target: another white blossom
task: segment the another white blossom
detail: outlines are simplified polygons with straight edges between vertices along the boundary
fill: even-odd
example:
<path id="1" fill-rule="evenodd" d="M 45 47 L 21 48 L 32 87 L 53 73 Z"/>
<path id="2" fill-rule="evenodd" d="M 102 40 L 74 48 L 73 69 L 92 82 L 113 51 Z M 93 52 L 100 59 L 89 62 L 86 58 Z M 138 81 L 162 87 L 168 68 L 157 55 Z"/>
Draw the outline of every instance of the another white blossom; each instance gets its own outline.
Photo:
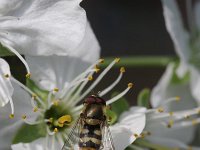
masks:
<path id="1" fill-rule="evenodd" d="M 199 104 L 200 102 L 200 92 L 198 92 L 200 87 L 200 72 L 199 74 L 200 68 L 200 47 L 199 43 L 200 39 L 199 33 L 200 29 L 200 25 L 199 23 L 200 18 L 199 14 L 200 8 L 200 2 L 198 1 L 197 0 L 194 6 L 191 5 L 193 5 L 191 1 L 187 1 L 186 5 L 187 11 L 186 9 L 188 26 L 189 30 L 185 28 L 184 24 L 183 23 L 183 17 L 180 12 L 179 8 L 175 0 L 162 0 L 162 2 L 164 13 L 164 17 L 166 25 L 166 27 L 174 43 L 175 49 L 177 53 L 181 60 L 181 64 L 177 70 L 177 75 L 181 78 L 187 73 L 185 72 L 190 72 L 190 90 L 192 94 L 192 96 L 196 99 Z"/>

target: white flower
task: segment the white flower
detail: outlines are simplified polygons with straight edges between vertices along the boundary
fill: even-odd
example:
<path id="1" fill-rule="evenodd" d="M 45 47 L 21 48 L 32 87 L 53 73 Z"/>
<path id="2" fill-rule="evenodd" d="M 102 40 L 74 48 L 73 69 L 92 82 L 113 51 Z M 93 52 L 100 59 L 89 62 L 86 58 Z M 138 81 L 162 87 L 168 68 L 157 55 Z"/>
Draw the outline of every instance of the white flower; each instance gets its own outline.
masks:
<path id="1" fill-rule="evenodd" d="M 5 106 L 9 101 L 13 109 L 12 94 L 13 96 L 13 87 L 11 83 L 10 78 L 9 78 L 11 74 L 10 73 L 10 68 L 8 64 L 4 59 L 0 58 L 0 107 L 1 107 Z M 14 113 L 13 111 L 15 110 L 12 110 L 12 114 Z"/>
<path id="2" fill-rule="evenodd" d="M 27 55 L 26 59 L 29 64 L 32 71 L 32 78 L 36 85 L 46 91 L 39 90 L 33 92 L 14 78 L 11 78 L 14 83 L 21 87 L 24 91 L 22 92 L 15 98 L 16 104 L 17 109 L 15 115 L 15 121 L 21 116 L 24 122 L 30 125 L 44 125 L 43 130 L 45 134 L 45 147 L 41 147 L 50 149 L 48 142 L 53 143 L 53 148 L 56 143 L 61 147 L 68 132 L 69 126 L 65 124 L 66 125 L 62 125 L 58 122 L 61 120 L 69 124 L 78 117 L 79 114 L 82 107 L 82 105 L 78 105 L 79 102 L 86 97 L 101 80 L 112 67 L 115 63 L 120 62 L 118 58 L 109 64 L 91 85 L 87 89 L 83 90 L 88 82 L 92 80 L 92 76 L 94 73 L 99 71 L 97 65 L 103 61 L 102 59 L 98 60 L 87 69 L 88 63 L 74 57 L 56 56 L 36 56 L 28 57 Z M 120 123 L 115 125 L 119 130 L 113 127 L 114 136 L 116 131 L 125 137 L 129 140 L 126 144 L 121 146 L 125 147 L 135 139 L 130 135 L 134 132 L 138 134 L 140 133 L 145 123 L 144 120 L 144 116 L 138 117 L 136 113 L 135 115 L 126 116 L 134 119 L 127 123 L 126 117 L 120 121 Z M 99 95 L 103 96 L 109 92 L 120 80 L 125 72 L 124 68 L 121 68 L 118 78 L 109 86 L 100 92 Z M 129 83 L 127 88 L 122 92 L 118 95 L 107 101 L 107 105 L 115 101 L 124 95 L 129 91 L 133 84 Z M 25 107 L 23 103 L 31 102 L 32 108 L 28 110 L 21 109 Z M 9 145 L 5 146 L 10 140 L 6 142 L 4 140 L 4 147 L 1 147 L 2 144 L 0 142 L 0 148 L 8 148 Z M 138 121 L 134 125 L 133 123 L 134 131 L 132 127 L 128 127 L 134 120 Z M 2 118 L 1 122 L 8 122 L 6 118 Z M 10 130 L 10 132 L 15 133 L 18 128 Z M 1 137 L 6 136 L 6 132 L 1 134 Z M 8 127 L 10 126 L 6 123 L 2 125 Z M 31 113 L 32 109 L 35 112 L 33 116 Z M 26 94 L 26 92 L 30 93 L 32 97 Z M 136 128 L 136 127 L 139 123 L 141 127 Z M 23 132 L 23 129 L 19 131 Z M 7 138 L 13 138 L 8 136 Z M 19 109 L 21 111 L 17 111 Z M 20 112 L 24 111 L 24 113 Z"/>
<path id="3" fill-rule="evenodd" d="M 157 85 L 153 88 L 151 96 L 151 103 L 154 111 L 150 110 L 147 115 L 147 120 L 145 130 L 151 132 L 151 136 L 147 137 L 147 140 L 155 144 L 156 144 L 173 148 L 179 147 L 185 149 L 189 147 L 188 144 L 190 144 L 194 139 L 196 131 L 196 125 L 200 123 L 200 119 L 197 117 L 200 112 L 200 108 L 197 104 L 191 93 L 190 93 L 188 80 L 183 81 L 178 83 L 173 83 L 172 81 L 174 77 L 175 64 L 170 63 L 166 69 L 165 73 L 163 75 Z M 171 99 L 167 99 L 170 97 L 176 97 Z M 180 96 L 180 100 L 176 96 Z"/>
<path id="4" fill-rule="evenodd" d="M 26 61 L 19 54 L 32 55 L 63 55 L 67 56 L 78 57 L 82 54 L 82 59 L 91 61 L 92 62 L 97 59 L 99 52 L 99 45 L 89 23 L 88 23 L 84 9 L 79 6 L 81 0 L 42 0 L 44 1 L 36 0 L 27 1 L 23 0 L 0 0 L 0 43 L 18 56 L 26 66 L 28 74 L 27 76 L 30 76 L 30 70 Z M 90 52 L 94 56 L 89 60 L 88 57 L 90 57 Z"/>
<path id="5" fill-rule="evenodd" d="M 188 18 L 187 19 L 189 30 L 185 28 L 181 14 L 177 4 L 175 0 L 162 0 L 162 3 L 164 12 L 164 16 L 166 24 L 167 29 L 174 43 L 175 49 L 177 53 L 181 60 L 181 62 L 180 66 L 177 70 L 177 74 L 179 77 L 183 77 L 187 71 L 189 71 L 191 76 L 190 79 L 190 88 L 192 95 L 197 101 L 199 104 L 200 102 L 200 92 L 198 92 L 200 87 L 200 55 L 200 43 L 199 45 L 200 38 L 199 34 L 200 28 L 200 19 L 199 15 L 200 7 L 200 2 L 198 1 L 196 2 L 194 6 L 192 6 L 192 2 L 191 1 L 187 1 L 187 7 L 186 5 L 187 10 L 186 10 Z"/>

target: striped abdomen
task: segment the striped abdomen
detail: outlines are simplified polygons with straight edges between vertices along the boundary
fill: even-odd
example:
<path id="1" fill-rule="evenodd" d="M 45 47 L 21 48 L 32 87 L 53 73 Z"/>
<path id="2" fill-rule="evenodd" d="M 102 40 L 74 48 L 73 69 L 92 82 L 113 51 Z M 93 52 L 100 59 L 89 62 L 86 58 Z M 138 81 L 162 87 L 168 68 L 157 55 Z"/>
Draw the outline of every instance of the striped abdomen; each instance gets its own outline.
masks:
<path id="1" fill-rule="evenodd" d="M 79 144 L 80 150 L 99 150 L 101 145 L 102 137 L 102 136 L 100 128 L 100 124 L 96 125 L 90 125 L 86 123 L 81 130 L 80 136 L 80 140 Z"/>

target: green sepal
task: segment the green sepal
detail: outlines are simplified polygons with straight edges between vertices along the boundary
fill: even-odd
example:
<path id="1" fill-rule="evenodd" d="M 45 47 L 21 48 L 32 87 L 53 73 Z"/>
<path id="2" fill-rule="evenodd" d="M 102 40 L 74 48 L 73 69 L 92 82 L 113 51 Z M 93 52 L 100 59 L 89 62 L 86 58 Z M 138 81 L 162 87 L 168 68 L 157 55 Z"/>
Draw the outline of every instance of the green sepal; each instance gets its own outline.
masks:
<path id="1" fill-rule="evenodd" d="M 29 90 L 31 90 L 38 96 L 43 100 L 45 101 L 47 99 L 48 95 L 49 92 L 45 90 L 43 90 L 37 86 L 34 82 L 35 81 L 31 81 L 33 80 L 27 78 L 26 83 L 27 87 L 31 89 Z"/>
<path id="2" fill-rule="evenodd" d="M 111 105 L 111 109 L 114 113 L 115 112 L 116 115 L 119 116 L 125 111 L 129 110 L 129 106 L 130 107 L 126 99 L 122 97 L 123 98 L 121 98 L 113 103 Z M 112 94 L 112 98 L 113 97 L 119 94 L 119 92 L 115 92 Z"/>
<path id="3" fill-rule="evenodd" d="M 45 124 L 43 124 L 33 125 L 23 124 L 19 130 L 17 132 L 13 139 L 12 144 L 16 144 L 21 142 L 24 143 L 29 143 L 39 138 L 44 137 L 45 137 L 46 133 L 45 126 Z"/>
<path id="4" fill-rule="evenodd" d="M 148 108 L 150 108 L 149 102 L 150 98 L 150 89 L 146 88 L 142 89 L 144 90 L 141 90 L 137 98 L 137 104 L 138 106 L 142 106 Z"/>
<path id="5" fill-rule="evenodd" d="M 113 111 L 109 109 L 106 109 L 106 115 L 108 123 L 108 124 L 112 125 L 113 124 L 117 121 L 117 114 Z"/>

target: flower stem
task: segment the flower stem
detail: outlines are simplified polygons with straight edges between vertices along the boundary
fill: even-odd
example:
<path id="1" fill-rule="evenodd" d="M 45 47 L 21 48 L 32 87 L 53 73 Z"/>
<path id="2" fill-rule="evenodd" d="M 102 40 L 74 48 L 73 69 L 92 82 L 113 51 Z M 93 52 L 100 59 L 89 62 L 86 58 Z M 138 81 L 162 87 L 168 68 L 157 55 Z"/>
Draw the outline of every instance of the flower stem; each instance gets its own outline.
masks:
<path id="1" fill-rule="evenodd" d="M 130 67 L 165 67 L 170 63 L 168 62 L 175 61 L 177 58 L 173 56 L 131 56 L 129 57 L 121 57 L 121 59 L 120 63 L 115 64 L 115 67 L 123 66 Z M 110 64 L 110 62 L 115 58 L 111 57 L 106 57 L 105 59 L 105 63 L 102 64 L 103 67 L 109 66 L 107 65 Z"/>

